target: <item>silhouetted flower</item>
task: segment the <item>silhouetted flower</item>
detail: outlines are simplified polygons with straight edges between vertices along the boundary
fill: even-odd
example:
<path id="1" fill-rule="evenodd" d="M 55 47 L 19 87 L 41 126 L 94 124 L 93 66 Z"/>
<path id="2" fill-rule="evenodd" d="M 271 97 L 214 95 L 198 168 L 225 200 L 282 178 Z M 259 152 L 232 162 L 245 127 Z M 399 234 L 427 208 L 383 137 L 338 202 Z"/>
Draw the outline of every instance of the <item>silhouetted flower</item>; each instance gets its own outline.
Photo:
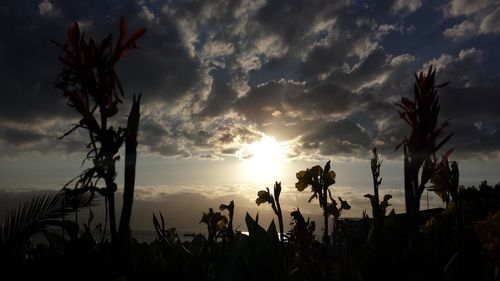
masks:
<path id="1" fill-rule="evenodd" d="M 274 205 L 274 199 L 272 195 L 270 193 L 269 188 L 266 187 L 267 190 L 262 190 L 258 191 L 258 196 L 255 201 L 257 205 L 259 205 L 263 203 L 268 203 Z"/>

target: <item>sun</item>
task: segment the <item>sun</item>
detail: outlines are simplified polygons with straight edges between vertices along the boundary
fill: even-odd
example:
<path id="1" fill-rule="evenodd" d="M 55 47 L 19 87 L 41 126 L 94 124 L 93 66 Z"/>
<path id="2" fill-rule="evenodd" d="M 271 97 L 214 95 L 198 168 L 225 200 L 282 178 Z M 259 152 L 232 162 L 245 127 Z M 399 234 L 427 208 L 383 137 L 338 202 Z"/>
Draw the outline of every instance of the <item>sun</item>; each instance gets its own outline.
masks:
<path id="1" fill-rule="evenodd" d="M 268 136 L 263 136 L 259 141 L 249 144 L 241 149 L 238 153 L 238 157 L 243 160 L 242 167 L 244 176 L 249 180 L 258 182 L 269 181 L 271 182 L 280 180 L 281 175 L 284 164 L 286 161 L 287 144 L 277 142 L 274 137 Z"/>

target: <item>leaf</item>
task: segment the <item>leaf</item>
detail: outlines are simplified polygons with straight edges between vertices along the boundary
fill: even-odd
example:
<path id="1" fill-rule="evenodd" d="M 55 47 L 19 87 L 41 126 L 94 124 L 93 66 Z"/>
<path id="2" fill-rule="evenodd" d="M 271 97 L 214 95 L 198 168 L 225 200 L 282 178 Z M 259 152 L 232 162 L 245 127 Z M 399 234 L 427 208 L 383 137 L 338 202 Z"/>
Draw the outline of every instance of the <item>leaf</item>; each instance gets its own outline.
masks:
<path id="1" fill-rule="evenodd" d="M 330 170 L 331 166 L 330 163 L 331 161 L 330 160 L 328 161 L 327 162 L 324 169 L 324 173 L 327 174 Z"/>
<path id="2" fill-rule="evenodd" d="M 382 210 L 384 214 L 385 214 L 387 207 L 391 205 L 389 202 L 389 201 L 392 197 L 393 196 L 389 194 L 385 194 L 383 199 L 381 203 L 380 202 L 380 207 Z"/>
<path id="3" fill-rule="evenodd" d="M 120 17 L 120 22 L 119 24 L 120 28 L 119 35 L 118 46 L 122 47 L 125 45 L 125 41 L 127 30 L 126 22 L 124 16 Z"/>
<path id="4" fill-rule="evenodd" d="M 351 207 L 348 203 L 347 201 L 341 199 L 343 198 L 339 197 L 338 198 L 341 204 L 341 209 L 346 210 L 352 209 L 351 208 Z"/>
<path id="5" fill-rule="evenodd" d="M 298 191 L 301 192 L 306 189 L 308 185 L 306 183 L 302 182 L 298 182 L 294 184 L 296 185 L 295 186 Z"/>
<path id="6" fill-rule="evenodd" d="M 264 198 L 259 197 L 258 198 L 257 197 L 255 201 L 256 203 L 256 204 L 260 206 L 260 204 L 267 202 L 263 199 Z"/>
<path id="7" fill-rule="evenodd" d="M 443 83 L 442 83 L 435 86 L 437 88 L 441 88 L 446 86 L 450 84 L 451 82 L 452 81 L 448 81 Z"/>
<path id="8" fill-rule="evenodd" d="M 248 229 L 250 238 L 254 241 L 256 241 L 261 244 L 263 243 L 261 242 L 267 240 L 267 231 L 262 228 L 257 222 L 257 221 L 252 218 L 247 212 L 245 217 L 245 221 Z"/>
<path id="9" fill-rule="evenodd" d="M 369 198 L 371 200 L 375 198 L 374 195 L 370 194 L 365 194 L 363 197 Z"/>
<path id="10" fill-rule="evenodd" d="M 300 171 L 296 173 L 296 178 L 299 180 L 303 179 L 305 176 L 307 172 L 308 171 Z"/>
<path id="11" fill-rule="evenodd" d="M 451 133 L 445 137 L 438 145 L 436 145 L 435 151 L 437 151 L 451 138 L 454 134 L 455 133 Z"/>
<path id="12" fill-rule="evenodd" d="M 407 98 L 406 97 L 402 97 L 401 100 L 402 103 L 406 109 L 413 109 L 414 107 L 414 103 Z"/>
<path id="13" fill-rule="evenodd" d="M 336 183 L 336 173 L 333 170 L 329 171 L 326 175 L 326 176 L 324 180 L 326 185 L 329 186 Z"/>
<path id="14" fill-rule="evenodd" d="M 66 194 L 64 190 L 51 194 L 44 194 L 32 198 L 17 208 L 10 211 L 6 215 L 0 236 L 0 244 L 9 244 L 12 246 L 21 245 L 27 241 L 31 236 L 43 230 L 48 226 L 56 226 L 71 229 L 71 222 L 64 222 L 59 220 L 70 212 L 90 206 L 93 200 L 77 200 L 78 206 L 69 206 L 66 202 Z M 84 196 L 84 193 L 74 196 Z"/>
<path id="15" fill-rule="evenodd" d="M 274 222 L 274 220 L 272 220 L 267 230 L 267 234 L 269 238 L 270 238 L 272 242 L 276 242 L 279 241 L 278 233 L 277 230 L 276 226 Z"/>
<path id="16" fill-rule="evenodd" d="M 308 203 L 310 203 L 313 199 L 317 199 L 318 197 L 317 193 L 315 193 L 308 199 Z"/>
<path id="17" fill-rule="evenodd" d="M 398 150 L 403 144 L 403 142 L 399 143 L 395 148 L 394 151 Z"/>
<path id="18" fill-rule="evenodd" d="M 275 182 L 274 189 L 274 197 L 275 195 L 277 202 L 279 199 L 279 197 L 281 193 L 282 188 L 281 186 L 281 182 Z"/>
<path id="19" fill-rule="evenodd" d="M 322 174 L 323 170 L 321 166 L 317 165 L 315 166 L 313 166 L 310 170 L 310 174 L 311 172 L 312 177 L 320 177 Z"/>
<path id="20" fill-rule="evenodd" d="M 270 193 L 268 187 L 266 192 L 266 190 L 262 190 L 258 191 L 258 196 L 255 201 L 257 205 L 259 205 L 266 202 L 272 204 L 274 203 L 274 200 L 271 194 Z"/>
<path id="21" fill-rule="evenodd" d="M 143 27 L 135 31 L 128 40 L 126 44 L 126 47 L 129 48 L 136 48 L 136 41 L 146 33 L 146 28 Z"/>
<path id="22" fill-rule="evenodd" d="M 79 28 L 78 23 L 74 22 L 73 26 L 68 29 L 68 39 L 73 48 L 78 48 L 79 46 L 80 36 L 80 32 Z"/>
<path id="23" fill-rule="evenodd" d="M 305 170 L 307 171 L 298 171 L 300 172 L 296 173 L 296 177 L 298 180 L 297 184 L 296 182 L 295 185 L 296 189 L 301 192 L 307 188 L 307 186 L 311 184 L 312 183 L 311 179 L 311 175 L 309 170 Z"/>

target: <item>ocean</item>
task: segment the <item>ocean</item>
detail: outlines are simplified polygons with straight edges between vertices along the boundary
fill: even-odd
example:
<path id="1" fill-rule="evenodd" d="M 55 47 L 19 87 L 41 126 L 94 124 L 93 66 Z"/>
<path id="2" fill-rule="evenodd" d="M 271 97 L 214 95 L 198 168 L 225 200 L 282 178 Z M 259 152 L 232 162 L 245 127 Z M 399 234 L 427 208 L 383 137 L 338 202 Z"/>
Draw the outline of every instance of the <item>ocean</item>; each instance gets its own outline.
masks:
<path id="1" fill-rule="evenodd" d="M 132 231 L 132 237 L 136 239 L 140 243 L 144 242 L 149 243 L 153 242 L 157 237 L 156 231 Z M 195 232 L 191 231 L 177 230 L 177 234 L 179 235 L 181 242 L 188 242 L 192 240 L 193 236 L 197 234 L 201 234 L 207 236 L 207 232 Z M 46 244 L 48 243 L 45 237 L 41 232 L 37 234 L 32 236 L 31 241 L 33 245 L 42 244 Z M 99 242 L 101 235 L 100 237 L 100 233 L 94 233 L 95 237 Z M 110 240 L 110 236 L 106 234 L 108 242 Z M 248 234 L 248 232 L 241 232 L 244 234 Z"/>

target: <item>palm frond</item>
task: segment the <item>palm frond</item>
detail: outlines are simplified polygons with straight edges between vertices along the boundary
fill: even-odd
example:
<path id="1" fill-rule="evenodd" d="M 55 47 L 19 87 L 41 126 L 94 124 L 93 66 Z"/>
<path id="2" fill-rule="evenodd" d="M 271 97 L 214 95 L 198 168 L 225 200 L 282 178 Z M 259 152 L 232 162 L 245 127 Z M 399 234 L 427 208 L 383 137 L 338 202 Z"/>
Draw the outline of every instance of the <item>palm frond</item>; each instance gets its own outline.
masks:
<path id="1" fill-rule="evenodd" d="M 0 247 L 6 247 L 20 245 L 24 244 L 30 237 L 49 226 L 61 227 L 68 229 L 76 225 L 72 222 L 62 220 L 67 213 L 93 205 L 93 200 L 89 200 L 89 192 L 85 192 L 80 195 L 83 200 L 78 200 L 78 205 L 72 205 L 68 200 L 68 195 L 65 189 L 58 192 L 39 195 L 23 203 L 17 208 L 6 213 L 5 219 L 3 224 L 0 228 Z M 71 197 L 75 197 L 74 193 Z M 70 201 L 75 202 L 75 200 Z"/>

